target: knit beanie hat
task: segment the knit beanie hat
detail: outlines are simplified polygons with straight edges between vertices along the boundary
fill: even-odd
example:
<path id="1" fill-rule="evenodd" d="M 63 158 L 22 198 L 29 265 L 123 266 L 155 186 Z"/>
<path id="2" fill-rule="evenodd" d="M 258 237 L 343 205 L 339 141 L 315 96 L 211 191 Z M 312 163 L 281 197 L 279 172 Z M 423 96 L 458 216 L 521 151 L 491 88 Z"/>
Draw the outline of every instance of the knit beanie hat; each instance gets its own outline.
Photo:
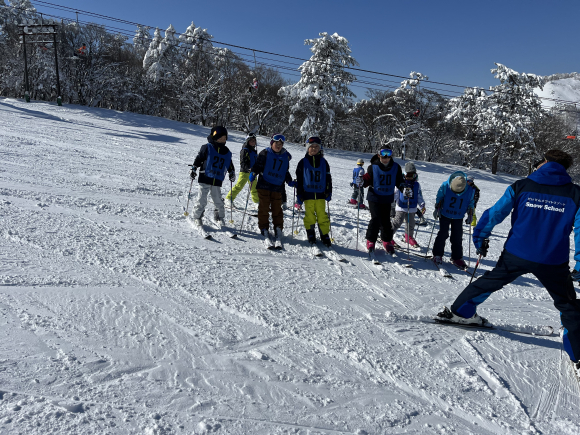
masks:
<path id="1" fill-rule="evenodd" d="M 407 162 L 405 165 L 405 173 L 415 173 L 417 172 L 414 163 L 410 162 Z"/>
<path id="2" fill-rule="evenodd" d="M 217 140 L 222 137 L 225 136 L 227 140 L 228 133 L 226 128 L 221 126 L 216 126 L 211 129 L 211 132 L 208 138 L 209 139 L 214 141 Z"/>
<path id="3" fill-rule="evenodd" d="M 464 191 L 466 186 L 466 181 L 465 177 L 461 176 L 457 176 L 451 181 L 450 186 L 452 191 L 456 193 L 460 193 Z"/>

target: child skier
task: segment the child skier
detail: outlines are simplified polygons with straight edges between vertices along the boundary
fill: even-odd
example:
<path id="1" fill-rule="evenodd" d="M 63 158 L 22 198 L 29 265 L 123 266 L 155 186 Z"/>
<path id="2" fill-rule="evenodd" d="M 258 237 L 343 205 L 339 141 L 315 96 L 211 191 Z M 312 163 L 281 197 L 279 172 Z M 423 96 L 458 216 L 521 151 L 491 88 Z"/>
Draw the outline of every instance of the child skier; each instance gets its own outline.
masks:
<path id="1" fill-rule="evenodd" d="M 394 196 L 394 192 L 395 186 L 400 185 L 404 182 L 404 179 L 401 168 L 392 158 L 392 150 L 384 148 L 380 150 L 372 159 L 366 173 L 363 177 L 363 187 L 368 187 L 367 199 L 371 216 L 366 234 L 366 245 L 370 256 L 374 257 L 375 244 L 380 230 L 383 247 L 389 254 L 394 254 L 394 243 L 392 239 L 393 235 L 390 218 L 390 211 Z"/>
<path id="2" fill-rule="evenodd" d="M 321 241 L 327 247 L 331 247 L 331 241 L 329 236 L 330 226 L 330 219 L 325 209 L 326 203 L 331 200 L 332 192 L 332 182 L 329 164 L 323 156 L 321 149 L 321 140 L 317 137 L 310 137 L 305 144 L 308 146 L 305 157 L 299 161 L 296 171 L 297 193 L 297 203 L 301 206 L 304 202 L 305 214 L 303 221 L 306 231 L 309 243 L 314 247 L 316 242 L 315 228 L 315 224 L 318 223 Z"/>
<path id="3" fill-rule="evenodd" d="M 475 189 L 474 196 L 474 205 L 473 216 L 471 221 L 469 221 L 469 215 L 466 219 L 465 224 L 469 225 L 470 223 L 472 227 L 475 227 L 477 224 L 476 210 L 477 204 L 479 200 L 480 194 L 480 189 L 475 185 L 474 180 L 474 176 L 472 175 L 468 175 L 467 178 L 467 184 L 473 188 Z"/>
<path id="4" fill-rule="evenodd" d="M 277 134 L 272 136 L 270 143 L 270 148 L 265 149 L 260 152 L 256 162 L 251 169 L 249 180 L 251 182 L 258 178 L 256 187 L 258 192 L 259 199 L 258 212 L 258 224 L 260 232 L 264 239 L 266 246 L 271 249 L 274 246 L 270 240 L 269 232 L 270 220 L 269 213 L 272 212 L 272 219 L 275 231 L 276 247 L 282 247 L 281 238 L 283 234 L 283 227 L 282 192 L 285 187 L 284 182 L 292 187 L 296 187 L 296 182 L 292 180 L 289 170 L 289 164 L 290 158 L 289 154 L 283 147 L 286 138 L 282 134 Z"/>
<path id="5" fill-rule="evenodd" d="M 254 165 L 257 159 L 256 144 L 257 146 L 256 136 L 252 133 L 250 133 L 245 140 L 240 153 L 240 170 L 238 180 L 226 197 L 226 201 L 233 202 L 238 195 L 249 180 L 250 172 L 251 167 Z M 258 204 L 259 200 L 255 182 L 251 184 L 251 196 L 254 204 Z"/>
<path id="6" fill-rule="evenodd" d="M 396 214 L 392 222 L 393 235 L 403 223 L 406 229 L 404 241 L 412 247 L 419 247 L 413 236 L 415 224 L 415 213 L 420 209 L 425 210 L 425 202 L 423 198 L 421 188 L 419 183 L 415 165 L 411 162 L 405 163 L 405 181 L 401 187 L 403 189 L 395 188 L 395 208 Z"/>
<path id="7" fill-rule="evenodd" d="M 232 153 L 225 144 L 227 140 L 227 129 L 221 126 L 217 126 L 212 129 L 208 138 L 208 144 L 202 146 L 194 161 L 190 175 L 192 179 L 196 179 L 198 168 L 201 168 L 198 180 L 199 186 L 199 190 L 198 201 L 194 209 L 193 216 L 194 223 L 198 226 L 202 225 L 202 219 L 207 203 L 207 197 L 210 193 L 215 207 L 214 212 L 214 220 L 221 225 L 225 216 L 224 202 L 221 195 L 221 188 L 225 175 L 227 169 L 230 181 L 235 180 L 235 169 L 232 160 Z"/>
<path id="8" fill-rule="evenodd" d="M 470 220 L 473 213 L 474 203 L 474 189 L 466 183 L 466 174 L 461 171 L 456 171 L 439 188 L 436 199 L 436 208 L 433 214 L 434 218 L 440 220 L 440 228 L 434 243 L 433 250 L 433 260 L 437 265 L 442 264 L 442 259 L 447 238 L 449 238 L 449 229 L 451 226 L 451 263 L 461 269 L 467 269 L 466 263 L 463 260 L 463 248 L 462 244 L 463 232 L 462 221 L 467 211 Z"/>
<path id="9" fill-rule="evenodd" d="M 357 159 L 357 166 L 353 170 L 353 179 L 350 185 L 353 190 L 349 203 L 357 206 L 363 209 L 365 208 L 364 201 L 364 191 L 362 188 L 363 183 L 362 179 L 365 173 L 365 171 L 363 167 L 364 163 L 364 159 Z M 360 198 L 358 197 L 360 192 Z"/>

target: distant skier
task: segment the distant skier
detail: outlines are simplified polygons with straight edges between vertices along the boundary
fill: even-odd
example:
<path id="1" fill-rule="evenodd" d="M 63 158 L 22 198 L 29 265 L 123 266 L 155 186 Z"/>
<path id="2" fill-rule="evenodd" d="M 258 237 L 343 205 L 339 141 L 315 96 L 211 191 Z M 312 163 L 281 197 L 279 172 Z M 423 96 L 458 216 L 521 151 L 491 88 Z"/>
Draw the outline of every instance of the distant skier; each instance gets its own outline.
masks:
<path id="1" fill-rule="evenodd" d="M 223 223 L 223 219 L 225 216 L 224 201 L 221 195 L 221 187 L 227 170 L 231 181 L 235 180 L 235 169 L 232 160 L 232 153 L 225 144 L 227 140 L 227 129 L 221 126 L 212 127 L 210 134 L 207 138 L 208 144 L 202 146 L 197 155 L 194 161 L 190 176 L 194 180 L 197 176 L 197 169 L 201 168 L 198 180 L 199 186 L 199 193 L 197 201 L 193 214 L 194 223 L 200 227 L 202 224 L 202 219 L 207 203 L 207 197 L 210 193 L 215 207 L 214 212 L 214 220 L 219 224 Z"/>
<path id="2" fill-rule="evenodd" d="M 258 224 L 260 232 L 267 245 L 269 240 L 270 212 L 271 210 L 273 224 L 275 232 L 275 237 L 278 243 L 283 235 L 283 229 L 284 223 L 282 205 L 282 192 L 285 187 L 284 182 L 292 187 L 296 187 L 296 182 L 292 180 L 289 170 L 290 155 L 283 146 L 285 141 L 285 136 L 280 134 L 274 134 L 271 139 L 269 148 L 262 150 L 259 154 L 256 162 L 251 169 L 251 173 L 249 179 L 251 183 L 257 178 L 257 189 L 259 198 L 258 213 Z"/>
<path id="3" fill-rule="evenodd" d="M 441 264 L 447 238 L 449 238 L 449 229 L 451 226 L 451 263 L 461 269 L 466 269 L 467 267 L 463 259 L 463 218 L 467 212 L 470 220 L 473 213 L 474 201 L 474 190 L 471 186 L 467 185 L 465 172 L 457 171 L 452 174 L 447 181 L 442 184 L 438 191 L 436 199 L 436 208 L 434 212 L 434 218 L 440 220 L 440 228 L 434 243 L 433 250 L 433 260 L 437 265 Z"/>
<path id="4" fill-rule="evenodd" d="M 572 282 L 580 280 L 580 186 L 573 184 L 567 171 L 573 164 L 573 157 L 560 150 L 551 150 L 545 153 L 545 160 L 536 171 L 526 178 L 512 184 L 494 206 L 484 212 L 473 233 L 473 242 L 479 255 L 487 256 L 488 240 L 494 227 L 499 224 L 511 213 L 511 228 L 496 266 L 464 289 L 452 305 L 450 309 L 446 307 L 437 317 L 457 323 L 483 324 L 488 321 L 477 314 L 477 307 L 491 295 L 524 274 L 532 273 L 546 289 L 554 301 L 554 305 L 561 313 L 560 317 L 563 327 L 563 339 L 564 349 L 568 354 L 580 379 L 580 305 Z M 569 266 L 570 234 L 574 230 L 576 268 L 570 273 Z"/>
<path id="5" fill-rule="evenodd" d="M 390 218 L 390 211 L 394 196 L 394 188 L 405 182 L 400 165 L 394 161 L 392 157 L 392 150 L 384 148 L 380 150 L 377 154 L 371 158 L 371 164 L 368 166 L 367 171 L 363 177 L 364 182 L 363 187 L 368 187 L 367 199 L 371 217 L 366 234 L 366 245 L 370 255 L 374 256 L 375 245 L 379 232 L 381 233 L 381 239 L 385 250 L 390 254 L 394 254 L 394 243 L 392 239 L 393 233 Z"/>
<path id="6" fill-rule="evenodd" d="M 395 208 L 396 214 L 392 222 L 393 235 L 403 225 L 405 225 L 405 234 L 404 241 L 412 247 L 418 247 L 418 244 L 414 238 L 415 214 L 418 209 L 425 210 L 425 203 L 419 182 L 417 181 L 418 177 L 415 165 L 411 162 L 405 163 L 405 182 L 399 187 L 395 188 L 394 194 L 395 198 Z"/>
<path id="7" fill-rule="evenodd" d="M 314 246 L 316 242 L 315 225 L 318 224 L 321 241 L 325 246 L 330 247 L 331 243 L 329 234 L 330 228 L 330 220 L 326 210 L 326 203 L 331 200 L 332 192 L 332 181 L 329 164 L 323 156 L 321 149 L 321 142 L 320 138 L 312 136 L 306 141 L 307 149 L 305 157 L 299 161 L 296 170 L 297 194 L 297 203 L 301 206 L 304 202 L 305 213 L 303 221 L 306 231 L 309 243 Z"/>
<path id="8" fill-rule="evenodd" d="M 364 164 L 364 160 L 360 158 L 357 161 L 357 166 L 353 170 L 353 177 L 352 181 L 350 185 L 353 190 L 349 203 L 357 206 L 362 209 L 366 208 L 365 207 L 364 200 L 364 190 L 362 189 L 363 181 L 363 176 L 365 175 Z M 360 192 L 360 198 L 358 197 Z"/>
<path id="9" fill-rule="evenodd" d="M 76 50 L 76 55 L 80 57 L 86 57 L 87 55 L 88 50 L 86 45 L 84 42 L 81 47 Z"/>
<path id="10" fill-rule="evenodd" d="M 240 169 L 238 179 L 236 183 L 226 197 L 226 201 L 233 202 L 238 195 L 249 180 L 250 172 L 251 167 L 254 165 L 257 159 L 257 154 L 256 150 L 257 142 L 256 136 L 252 133 L 250 133 L 245 140 L 240 153 Z M 256 188 L 256 183 L 252 183 L 251 188 L 251 195 L 253 203 L 258 204 L 259 200 Z"/>
<path id="11" fill-rule="evenodd" d="M 475 191 L 474 196 L 474 205 L 473 216 L 470 222 L 469 220 L 469 216 L 467 216 L 465 223 L 465 224 L 469 225 L 469 224 L 473 227 L 475 227 L 477 223 L 476 211 L 478 200 L 479 202 L 480 194 L 480 189 L 475 185 L 474 180 L 475 177 L 472 175 L 468 175 L 467 178 L 467 184 L 472 187 Z"/>

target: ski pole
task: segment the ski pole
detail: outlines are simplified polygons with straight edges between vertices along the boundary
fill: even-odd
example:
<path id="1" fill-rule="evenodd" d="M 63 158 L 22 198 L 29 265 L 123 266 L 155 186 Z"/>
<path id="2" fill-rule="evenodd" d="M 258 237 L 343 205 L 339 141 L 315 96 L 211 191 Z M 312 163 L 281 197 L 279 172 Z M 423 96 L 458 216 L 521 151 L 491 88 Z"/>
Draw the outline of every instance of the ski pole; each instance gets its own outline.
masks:
<path id="1" fill-rule="evenodd" d="M 297 235 L 299 234 L 298 223 L 299 223 L 302 210 L 302 206 L 299 210 L 297 221 L 296 229 L 293 234 Z"/>
<path id="2" fill-rule="evenodd" d="M 356 249 L 358 252 L 359 234 L 359 224 L 360 208 L 361 188 L 359 184 L 358 189 L 357 208 L 357 232 L 356 239 L 357 237 L 356 245 Z"/>
<path id="3" fill-rule="evenodd" d="M 436 222 L 435 223 L 434 221 L 433 226 L 431 234 L 427 248 L 426 253 L 428 254 L 429 249 L 432 238 L 433 235 Z M 437 208 L 436 210 L 438 210 Z"/>
<path id="4" fill-rule="evenodd" d="M 233 224 L 234 223 L 233 218 L 233 197 L 232 193 L 233 189 L 233 181 L 229 180 L 231 181 L 230 198 L 230 206 L 231 204 L 230 211 L 230 219 L 229 223 Z"/>
<path id="5" fill-rule="evenodd" d="M 332 236 L 332 226 L 330 217 L 329 202 L 327 202 L 327 212 L 329 219 L 329 225 L 330 239 L 333 244 L 334 242 L 334 238 Z"/>
<path id="6" fill-rule="evenodd" d="M 410 235 L 409 236 L 410 228 L 410 212 L 409 214 L 410 206 L 410 200 L 411 199 L 407 198 L 407 206 L 408 204 L 407 211 L 407 229 L 406 233 L 407 245 L 408 261 L 410 262 L 410 243 L 409 239 Z"/>
<path id="7" fill-rule="evenodd" d="M 471 220 L 469 223 L 469 231 L 468 248 L 468 256 L 469 260 L 468 267 L 469 267 L 471 257 L 470 257 L 471 239 Z"/>
<path id="8" fill-rule="evenodd" d="M 250 193 L 252 188 L 253 182 L 250 182 L 249 190 L 247 196 L 245 207 L 244 211 L 240 228 L 240 233 L 243 229 L 243 225 L 245 218 L 245 217 L 247 210 L 249 199 Z"/>
<path id="9" fill-rule="evenodd" d="M 291 237 L 293 240 L 294 232 L 294 228 L 295 212 L 296 206 L 295 208 L 296 202 L 295 198 L 296 194 L 296 188 L 294 187 L 293 193 L 293 197 L 292 214 L 292 237 Z"/>
<path id="10" fill-rule="evenodd" d="M 477 262 L 474 269 L 473 273 L 471 277 L 469 285 L 473 280 L 474 276 L 479 264 L 482 257 L 482 254 L 480 254 Z"/>
<path id="11" fill-rule="evenodd" d="M 189 215 L 188 210 L 189 200 L 190 202 L 191 191 L 194 179 L 191 180 L 190 188 L 188 194 L 188 199 L 186 207 L 184 214 L 184 216 L 188 216 Z"/>

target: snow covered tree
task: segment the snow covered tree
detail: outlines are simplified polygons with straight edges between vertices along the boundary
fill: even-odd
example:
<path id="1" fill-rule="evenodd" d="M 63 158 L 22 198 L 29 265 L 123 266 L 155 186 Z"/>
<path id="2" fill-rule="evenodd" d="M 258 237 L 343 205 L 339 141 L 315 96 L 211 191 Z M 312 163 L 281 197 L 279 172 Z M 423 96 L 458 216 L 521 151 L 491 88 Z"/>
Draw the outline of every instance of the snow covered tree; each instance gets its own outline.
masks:
<path id="1" fill-rule="evenodd" d="M 390 103 L 391 111 L 390 117 L 392 130 L 392 134 L 390 138 L 386 140 L 386 144 L 393 144 L 395 149 L 399 149 L 401 157 L 404 161 L 406 155 L 408 142 L 418 135 L 423 127 L 424 111 L 421 107 L 422 102 L 421 97 L 420 86 L 421 82 L 429 79 L 428 77 L 420 73 L 414 71 L 410 73 L 410 78 L 402 81 L 400 86 L 392 95 Z"/>
<path id="2" fill-rule="evenodd" d="M 509 157 L 515 157 L 516 153 L 518 161 L 526 161 L 529 166 L 537 157 L 534 140 L 536 124 L 541 120 L 543 113 L 540 100 L 533 88 L 543 88 L 545 82 L 542 77 L 532 74 L 520 73 L 496 62 L 497 68 L 490 70 L 502 84 L 490 88 L 491 94 L 488 98 L 485 110 L 476 116 L 477 126 L 483 131 L 493 136 L 492 173 L 497 173 L 500 157 L 504 152 Z"/>
<path id="3" fill-rule="evenodd" d="M 146 26 L 138 25 L 133 40 L 133 46 L 136 54 L 139 58 L 143 58 L 147 50 L 151 43 L 152 39 L 150 35 L 150 27 Z"/>
<path id="4" fill-rule="evenodd" d="M 179 56 L 178 48 L 179 42 L 175 35 L 176 31 L 171 24 L 165 32 L 165 37 L 161 38 L 159 28 L 155 30 L 154 36 L 145 55 L 143 62 L 143 66 L 147 71 L 147 76 L 155 82 L 163 82 L 164 85 L 168 85 L 175 73 L 177 61 Z"/>
<path id="5" fill-rule="evenodd" d="M 18 23 L 22 23 L 24 20 L 28 20 L 33 19 L 37 17 L 37 12 L 33 5 L 31 4 L 30 0 L 10 0 L 10 6 L 9 11 L 8 18 Z"/>
<path id="6" fill-rule="evenodd" d="M 310 49 L 313 54 L 310 59 L 299 67 L 301 77 L 298 83 L 281 88 L 279 94 L 291 105 L 290 125 L 295 119 L 297 113 L 304 115 L 304 120 L 300 128 L 300 132 L 303 137 L 318 135 L 322 138 L 330 134 L 334 126 L 337 110 L 345 110 L 351 105 L 351 99 L 357 96 L 348 87 L 357 78 L 345 69 L 359 64 L 351 55 L 351 50 L 347 39 L 337 34 L 329 35 L 325 32 L 319 34 L 321 38 L 305 40 L 305 45 L 311 45 Z"/>

